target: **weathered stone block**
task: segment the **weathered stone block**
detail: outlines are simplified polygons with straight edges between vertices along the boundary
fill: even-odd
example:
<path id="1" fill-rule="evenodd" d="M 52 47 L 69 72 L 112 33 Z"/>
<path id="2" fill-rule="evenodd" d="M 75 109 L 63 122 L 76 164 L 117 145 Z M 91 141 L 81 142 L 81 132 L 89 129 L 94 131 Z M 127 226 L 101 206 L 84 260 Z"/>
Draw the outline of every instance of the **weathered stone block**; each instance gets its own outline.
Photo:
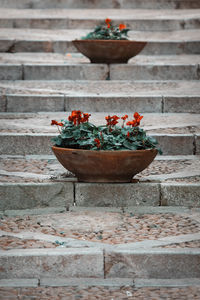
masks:
<path id="1" fill-rule="evenodd" d="M 163 135 L 159 134 L 151 134 L 151 136 L 155 137 L 157 140 L 159 144 L 159 146 L 162 150 L 163 151 L 163 155 L 193 155 L 194 151 L 194 136 L 191 134 L 167 134 Z"/>
<path id="2" fill-rule="evenodd" d="M 13 51 L 16 52 L 53 52 L 53 43 L 52 41 L 42 40 L 34 40 L 36 41 L 29 40 L 25 38 L 25 39 L 14 42 Z"/>
<path id="3" fill-rule="evenodd" d="M 67 80 L 65 79 L 74 80 L 106 80 L 106 79 L 108 75 L 108 67 L 107 65 L 97 64 L 93 64 L 71 65 L 66 65 L 68 64 L 62 65 L 45 65 L 39 64 L 41 65 L 25 65 L 24 68 L 24 76 L 25 80 L 43 80 L 44 78 L 47 80 Z"/>
<path id="4" fill-rule="evenodd" d="M 5 134 L 3 133 L 1 134 L 0 135 L 0 154 L 13 155 L 18 155 L 37 154 L 35 155 L 42 154 L 52 154 L 51 146 L 54 143 L 50 140 L 56 135 L 52 134 L 47 134 L 49 135 L 41 134 L 17 134 L 9 133 Z"/>
<path id="5" fill-rule="evenodd" d="M 110 76 L 111 80 L 167 80 L 193 80 L 198 79 L 197 68 L 199 67 L 196 65 L 172 65 L 174 64 L 168 65 L 164 65 L 166 64 L 160 65 L 153 64 L 141 65 L 132 64 L 122 65 L 117 64 L 110 66 Z"/>
<path id="6" fill-rule="evenodd" d="M 200 250 L 170 249 L 146 250 L 140 249 L 138 250 L 126 250 L 106 251 L 105 256 L 105 274 L 106 278 L 111 278 L 120 277 L 124 278 L 128 277 L 135 278 L 163 278 L 167 279 L 178 278 L 200 278 L 200 270 L 199 266 L 200 262 Z"/>
<path id="7" fill-rule="evenodd" d="M 18 64 L 14 65 L 15 64 L 0 64 L 0 80 L 22 80 L 22 66 Z"/>
<path id="8" fill-rule="evenodd" d="M 199 155 L 200 155 L 200 134 L 198 134 L 195 136 L 196 150 L 196 154 Z"/>
<path id="9" fill-rule="evenodd" d="M 73 188 L 73 183 L 67 182 L 69 183 L 61 183 L 59 182 L 55 183 L 50 183 L 0 183 L 0 210 L 9 210 L 38 208 L 47 207 L 66 207 L 72 205 L 74 201 Z"/>
<path id="10" fill-rule="evenodd" d="M 182 96 L 182 98 L 179 94 L 178 96 L 165 96 L 164 99 L 164 113 L 200 113 L 200 96 Z"/>
<path id="11" fill-rule="evenodd" d="M 0 287 L 37 287 L 38 285 L 38 279 L 1 279 L 0 282 Z"/>
<path id="12" fill-rule="evenodd" d="M 48 112 L 55 111 L 64 111 L 64 96 L 60 95 L 7 95 L 7 111 L 10 112 L 31 112 L 50 111 Z"/>
<path id="13" fill-rule="evenodd" d="M 1 95 L 0 98 L 0 112 L 5 112 L 6 110 L 6 97 L 3 95 Z"/>
<path id="14" fill-rule="evenodd" d="M 161 205 L 174 206 L 189 206 L 193 207 L 200 206 L 200 184 L 198 183 L 192 183 L 188 184 L 184 183 L 173 183 L 169 182 L 171 183 L 162 183 L 161 186 Z"/>
<path id="15" fill-rule="evenodd" d="M 110 111 L 115 112 L 120 112 L 124 110 L 124 109 L 132 111 L 142 111 L 143 113 L 148 112 L 162 112 L 162 97 L 156 96 L 155 97 L 151 96 L 120 96 L 89 96 L 71 97 L 65 96 L 65 110 L 70 111 L 74 109 L 79 109 L 87 111 L 102 112 L 106 112 Z"/>
<path id="16" fill-rule="evenodd" d="M 70 277 L 70 278 L 79 277 L 86 277 L 103 278 L 104 274 L 103 266 L 103 251 L 96 249 L 79 249 L 71 248 L 69 249 L 27 249 L 4 251 L 0 251 L 0 263 L 1 269 L 0 278 L 30 278 L 30 273 L 32 278 L 38 278 L 42 277 L 51 278 L 61 277 L 65 278 Z"/>
<path id="17" fill-rule="evenodd" d="M 159 184 L 153 183 L 139 183 L 115 184 L 93 183 L 75 183 L 75 201 L 77 206 L 108 206 L 120 207 L 144 205 L 148 206 L 158 206 L 160 197 Z"/>

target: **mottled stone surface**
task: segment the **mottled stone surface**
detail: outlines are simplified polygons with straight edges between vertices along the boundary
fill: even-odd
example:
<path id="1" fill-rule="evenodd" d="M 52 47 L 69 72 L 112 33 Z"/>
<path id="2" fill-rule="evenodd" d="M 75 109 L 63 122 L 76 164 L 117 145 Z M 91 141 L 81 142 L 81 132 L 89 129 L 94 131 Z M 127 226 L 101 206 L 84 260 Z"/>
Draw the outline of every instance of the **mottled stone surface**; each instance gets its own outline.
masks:
<path id="1" fill-rule="evenodd" d="M 50 111 L 63 111 L 64 109 L 64 96 L 60 95 L 51 96 L 35 95 L 31 96 L 27 95 L 9 95 L 5 98 L 7 98 L 7 112 L 29 112 Z"/>
<path id="2" fill-rule="evenodd" d="M 0 64 L 0 80 L 21 80 L 22 78 L 22 66 L 18 64 L 19 65 L 7 64 Z"/>
<path id="3" fill-rule="evenodd" d="M 106 79 L 108 75 L 108 69 L 107 65 L 100 65 L 95 64 L 81 65 L 58 65 L 54 64 L 50 65 L 45 65 L 39 64 L 41 65 L 25 65 L 24 68 L 24 76 L 25 80 L 36 80 L 41 79 L 42 81 L 45 77 L 46 80 L 67 80 L 65 79 L 72 80 L 106 80 Z"/>
<path id="4" fill-rule="evenodd" d="M 3 183 L 5 184 L 0 184 L 0 210 L 13 209 L 21 209 L 32 208 L 53 206 L 54 207 L 65 207 L 73 204 L 73 183 L 46 183 L 36 184 L 32 183 L 16 184 L 7 184 Z"/>
<path id="5" fill-rule="evenodd" d="M 183 66 L 179 65 L 162 65 L 164 66 L 154 64 L 150 65 L 133 65 L 127 64 L 129 65 L 111 65 L 110 70 L 110 76 L 111 80 L 136 80 L 134 79 L 141 80 L 197 80 L 198 78 L 197 70 L 198 66 L 192 65 Z"/>
<path id="6" fill-rule="evenodd" d="M 76 183 L 75 186 L 76 197 L 75 200 L 77 206 L 115 206 L 117 207 L 122 206 L 122 207 L 138 205 L 149 205 L 155 206 L 159 205 L 159 185 L 150 183 L 151 184 L 145 183 L 142 184 L 142 190 L 140 183 L 126 184 L 101 184 L 93 183 L 89 184 L 81 183 Z"/>
<path id="7" fill-rule="evenodd" d="M 170 97 L 164 96 L 164 112 L 167 113 L 185 113 L 183 112 L 192 113 L 200 113 L 200 95 L 198 96 L 193 96 L 187 97 L 183 96 L 179 95 L 181 96 L 172 96 Z"/>
<path id="8" fill-rule="evenodd" d="M 5 112 L 6 110 L 6 97 L 2 95 L 0 95 L 0 112 Z"/>
<path id="9" fill-rule="evenodd" d="M 199 155 L 200 155 L 200 134 L 197 134 L 195 139 L 196 145 L 196 154 Z"/>
<path id="10" fill-rule="evenodd" d="M 71 277 L 69 278 L 78 277 L 86 277 L 103 278 L 103 254 L 102 250 L 94 249 L 78 249 L 73 248 L 69 249 L 25 249 L 20 251 L 16 250 L 4 251 L 0 251 L 0 257 L 1 273 L 0 278 L 30 278 L 30 273 L 32 278 L 45 277 Z"/>
<path id="11" fill-rule="evenodd" d="M 199 207 L 200 203 L 200 184 L 198 183 L 188 184 L 190 185 L 183 183 L 162 183 L 161 186 L 161 204 L 164 205 L 172 206 L 176 205 L 179 206 L 184 206 Z"/>
<path id="12" fill-rule="evenodd" d="M 190 155 L 194 154 L 194 136 L 191 134 L 166 134 L 164 135 L 152 134 L 157 140 L 161 149 L 163 150 L 163 154 L 166 155 Z"/>
<path id="13" fill-rule="evenodd" d="M 114 251 L 110 252 L 106 251 L 105 258 L 105 270 L 106 278 L 122 277 L 143 278 L 200 278 L 200 271 L 199 267 L 200 259 L 200 250 L 169 250 L 168 252 L 164 250 L 158 250 L 146 251 L 141 249 L 137 251 L 126 250 L 120 251 Z"/>
<path id="14" fill-rule="evenodd" d="M 51 146 L 54 143 L 50 140 L 56 135 L 47 134 L 49 135 L 42 134 L 38 134 L 34 135 L 30 134 L 29 135 L 19 134 L 11 134 L 5 135 L 7 134 L 1 134 L 0 137 L 0 154 L 16 155 L 37 154 L 52 154 Z"/>

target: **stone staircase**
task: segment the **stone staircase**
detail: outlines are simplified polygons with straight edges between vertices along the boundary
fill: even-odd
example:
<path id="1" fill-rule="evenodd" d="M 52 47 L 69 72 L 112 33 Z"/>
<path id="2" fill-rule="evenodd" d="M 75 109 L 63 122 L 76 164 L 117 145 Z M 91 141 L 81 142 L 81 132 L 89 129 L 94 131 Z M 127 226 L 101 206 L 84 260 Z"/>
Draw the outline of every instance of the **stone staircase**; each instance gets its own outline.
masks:
<path id="1" fill-rule="evenodd" d="M 200 197 L 200 67 L 200 0 L 115 0 L 111 1 L 97 0 L 74 1 L 70 0 L 47 0 L 43 1 L 31 0 L 0 0 L 0 188 L 0 209 L 2 218 L 9 216 L 72 211 L 75 207 L 80 210 L 92 207 L 98 211 L 101 207 L 113 209 L 130 210 L 144 209 L 144 213 L 159 213 L 169 209 L 170 213 L 181 214 L 199 213 Z M 107 113 L 126 113 L 130 115 L 137 111 L 144 115 L 143 128 L 158 140 L 163 152 L 148 169 L 137 176 L 139 183 L 121 184 L 96 184 L 78 183 L 75 177 L 67 173 L 57 162 L 51 151 L 51 138 L 57 134 L 55 129 L 50 126 L 51 119 L 63 119 L 74 109 L 79 109 L 92 113 L 91 121 L 97 124 L 102 124 Z M 87 277 L 108 278 L 170 278 L 200 278 L 199 268 L 200 249 L 160 249 L 149 246 L 124 244 L 115 249 L 111 247 L 83 244 L 73 241 L 69 249 L 50 249 L 20 250 L 0 251 L 0 260 L 7 261 L 1 278 L 12 279 L 10 286 L 14 285 L 13 278 L 18 278 L 16 285 L 23 286 L 30 283 L 20 282 L 21 278 L 30 279 L 29 274 L 33 270 L 33 279 L 32 286 L 37 286 L 41 277 L 54 277 L 55 270 L 58 277 L 70 277 L 73 267 L 75 270 L 72 277 Z M 116 23 L 123 22 L 131 28 L 130 38 L 149 42 L 140 55 L 130 60 L 127 65 L 118 65 L 90 64 L 89 60 L 76 51 L 71 41 L 84 35 L 97 24 L 102 21 L 108 16 Z M 64 257 L 62 263 L 66 264 L 78 256 L 80 261 L 65 270 L 52 262 Z M 42 281 L 41 285 L 52 285 L 50 279 Z M 149 257 L 148 263 L 141 264 L 145 257 Z M 24 272 L 21 266 L 25 264 L 29 266 Z M 88 270 L 87 265 L 89 260 L 93 262 Z M 35 269 L 35 261 L 40 261 L 39 265 Z M 15 263 L 12 276 L 10 270 Z M 200 240 L 197 234 L 193 239 Z M 109 270 L 115 260 L 115 266 Z M 165 271 L 169 263 L 169 272 Z M 77 265 L 82 265 L 82 269 L 78 269 Z M 48 276 L 45 270 L 51 270 Z M 62 279 L 58 285 L 64 285 Z M 153 266 L 157 264 L 158 272 Z M 179 266 L 180 273 L 175 272 Z M 5 287 L 5 280 L 1 284 Z M 174 284 L 168 282 L 169 287 Z M 185 264 L 180 266 L 182 260 Z"/>

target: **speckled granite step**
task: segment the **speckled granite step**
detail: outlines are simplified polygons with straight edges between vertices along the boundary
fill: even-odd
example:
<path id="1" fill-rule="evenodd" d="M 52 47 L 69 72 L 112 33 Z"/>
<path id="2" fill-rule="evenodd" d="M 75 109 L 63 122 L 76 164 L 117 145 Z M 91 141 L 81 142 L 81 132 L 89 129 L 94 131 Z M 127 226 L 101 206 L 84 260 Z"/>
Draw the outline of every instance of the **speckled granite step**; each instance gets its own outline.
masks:
<path id="1" fill-rule="evenodd" d="M 118 9 L 89 9 L 85 10 L 79 9 L 61 9 L 54 10 L 53 15 L 51 10 L 37 10 L 27 9 L 23 10 L 11 9 L 2 9 L 0 11 L 0 27 L 23 28 L 59 29 L 72 29 L 76 28 L 89 29 L 93 28 L 100 23 L 104 22 L 105 18 L 108 17 L 112 19 L 114 24 L 124 23 L 132 30 L 148 31 L 150 30 L 154 31 L 161 30 L 166 31 L 170 30 L 191 29 L 199 28 L 200 13 L 200 9 L 191 9 L 181 10 L 181 14 L 176 10 L 172 9 L 170 10 L 136 9 L 138 10 L 130 9 L 120 9 L 120 16 Z"/>
<path id="2" fill-rule="evenodd" d="M 57 52 L 61 53 L 72 52 L 77 52 L 71 41 L 85 36 L 88 30 L 72 29 L 68 30 L 64 29 L 56 30 L 32 29 L 6 28 L 2 28 L 0 34 L 0 52 Z M 158 28 L 158 31 L 130 31 L 129 36 L 131 40 L 147 41 L 148 43 L 143 50 L 142 54 L 154 55 L 173 54 L 200 54 L 200 43 L 199 39 L 200 31 L 199 29 L 188 30 L 160 31 Z"/>

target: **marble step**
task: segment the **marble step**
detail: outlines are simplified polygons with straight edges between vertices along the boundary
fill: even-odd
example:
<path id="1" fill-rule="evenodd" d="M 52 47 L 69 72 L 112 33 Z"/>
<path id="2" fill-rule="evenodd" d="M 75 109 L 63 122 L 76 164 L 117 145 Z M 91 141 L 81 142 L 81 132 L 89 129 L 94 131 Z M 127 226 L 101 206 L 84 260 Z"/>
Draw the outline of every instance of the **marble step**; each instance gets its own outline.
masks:
<path id="1" fill-rule="evenodd" d="M 62 119 L 66 119 L 69 113 L 63 112 L 58 113 L 54 112 L 50 113 L 1 113 L 0 116 L 1 120 L 0 129 L 0 154 L 15 155 L 34 154 L 51 154 L 52 138 L 58 135 L 57 128 L 50 125 L 52 119 L 59 121 Z M 164 155 L 200 155 L 200 118 L 198 114 L 179 114 L 149 113 L 144 115 L 144 120 L 140 126 L 145 129 L 147 133 L 157 139 Z M 113 112 L 108 113 L 92 113 L 91 122 L 100 125 L 105 124 L 105 116 L 109 114 L 112 116 Z M 130 119 L 135 111 L 130 112 L 126 111 Z M 121 112 L 120 116 L 126 114 Z"/>
<path id="2" fill-rule="evenodd" d="M 101 64 L 91 64 L 88 59 L 76 54 L 74 58 L 68 55 L 39 54 L 35 57 L 34 54 L 6 54 L 2 53 L 0 56 L 0 80 L 199 80 L 199 55 L 181 55 L 177 56 L 173 55 L 153 56 L 139 55 L 130 60 L 129 64 L 115 64 L 111 65 Z"/>
<path id="3" fill-rule="evenodd" d="M 195 29 L 200 28 L 200 9 L 187 9 L 179 11 L 173 9 L 169 10 L 159 10 L 161 9 L 154 10 L 136 9 L 138 10 L 130 9 L 120 9 L 120 16 L 119 14 L 119 10 L 115 9 L 89 9 L 85 10 L 81 9 L 58 9 L 54 10 L 52 15 L 52 10 L 27 9 L 23 10 L 2 8 L 0 11 L 0 27 L 17 28 L 29 28 L 52 29 L 91 29 L 100 24 L 100 23 L 104 23 L 105 18 L 108 17 L 112 19 L 114 24 L 125 23 L 127 27 L 133 30 L 146 31 L 163 31 L 187 29 Z"/>
<path id="4" fill-rule="evenodd" d="M 75 109 L 79 110 L 95 112 L 120 112 L 126 109 L 127 111 L 136 110 L 146 113 L 193 113 L 200 114 L 200 90 L 199 81 L 186 81 L 182 80 L 178 81 L 114 81 L 83 81 L 32 81 L 27 80 L 23 81 L 0 81 L 0 112 L 33 112 L 70 111 Z"/>
<path id="5" fill-rule="evenodd" d="M 79 39 L 83 36 L 85 36 L 88 30 L 63 29 L 59 30 L 30 29 L 10 28 L 2 28 L 0 32 L 0 52 L 8 52 L 12 53 L 17 52 L 51 52 L 66 53 L 77 52 L 77 49 L 72 45 L 72 40 Z M 194 29 L 192 30 L 177 30 L 168 32 L 166 31 L 140 31 L 142 32 L 134 31 L 130 31 L 129 36 L 130 40 L 147 41 L 148 43 L 143 50 L 142 54 L 150 55 L 177 54 L 200 54 L 200 29 Z"/>
<path id="6" fill-rule="evenodd" d="M 109 9 L 107 8 L 132 9 L 175 9 L 183 9 L 200 8 L 200 4 L 198 0 L 138 0 L 113 0 L 109 1 L 105 0 L 75 0 L 77 1 L 69 0 L 61 0 L 57 1 L 53 0 L 42 0 L 44 1 L 36 0 L 0 0 L 0 7 L 5 8 L 30 9 L 43 9 L 54 8 L 59 9 L 68 8 L 73 9 L 78 8 L 78 9 L 82 8 L 86 9 L 91 8 L 104 8 Z"/>

